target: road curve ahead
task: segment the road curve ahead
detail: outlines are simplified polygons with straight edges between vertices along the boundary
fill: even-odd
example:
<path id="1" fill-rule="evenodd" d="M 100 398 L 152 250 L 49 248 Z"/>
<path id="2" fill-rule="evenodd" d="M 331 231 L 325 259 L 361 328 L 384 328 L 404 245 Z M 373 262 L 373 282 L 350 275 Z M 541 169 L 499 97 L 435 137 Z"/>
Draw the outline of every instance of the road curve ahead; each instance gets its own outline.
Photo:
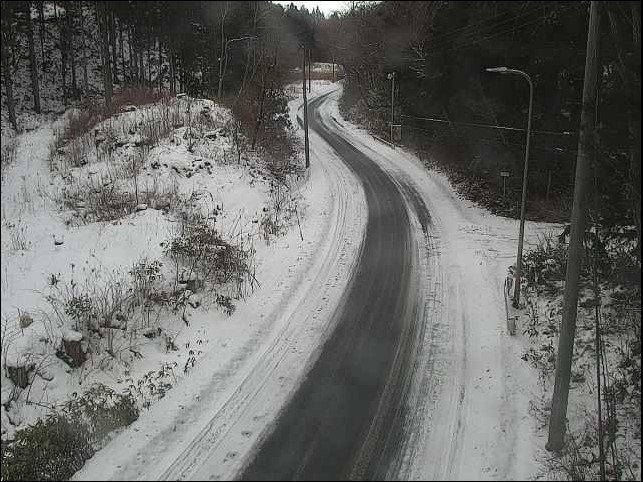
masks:
<path id="1" fill-rule="evenodd" d="M 315 480 L 384 479 L 390 463 L 397 455 L 402 436 L 405 400 L 408 390 L 417 338 L 419 297 L 417 261 L 417 247 L 404 198 L 397 186 L 381 168 L 330 127 L 332 120 L 320 114 L 320 106 L 329 100 L 325 95 L 311 102 L 311 128 L 331 146 L 362 181 L 368 205 L 368 221 L 360 258 L 342 302 L 335 313 L 336 327 L 324 345 L 317 360 L 300 387 L 278 417 L 273 431 L 263 442 L 239 477 L 245 480 Z"/>

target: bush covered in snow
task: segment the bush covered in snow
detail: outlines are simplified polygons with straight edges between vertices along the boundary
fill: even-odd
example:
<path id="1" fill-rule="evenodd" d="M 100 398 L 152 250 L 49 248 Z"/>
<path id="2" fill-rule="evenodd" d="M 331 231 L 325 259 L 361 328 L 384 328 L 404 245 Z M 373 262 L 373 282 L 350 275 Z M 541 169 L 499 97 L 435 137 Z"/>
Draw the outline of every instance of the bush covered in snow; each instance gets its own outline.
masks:
<path id="1" fill-rule="evenodd" d="M 599 477 L 599 450 L 596 366 L 600 365 L 601 381 L 605 461 L 608 478 L 618 480 L 636 480 L 637 461 L 640 457 L 641 423 L 640 415 L 641 377 L 641 303 L 640 260 L 633 230 L 590 227 L 585 236 L 585 249 L 581 274 L 568 411 L 569 425 L 566 445 L 563 451 L 546 459 L 545 466 L 550 472 L 549 476 L 564 480 L 592 480 Z M 556 366 L 556 355 L 562 310 L 569 233 L 567 228 L 557 236 L 552 233 L 542 236 L 536 246 L 524 254 L 527 279 L 524 298 L 527 309 L 521 324 L 523 331 L 531 340 L 521 357 L 539 371 L 544 390 L 551 386 Z M 597 345 L 597 324 L 599 328 Z"/>
<path id="2" fill-rule="evenodd" d="M 22 430 L 18 430 L 13 441 L 2 443 L 2 480 L 68 480 L 91 457 L 99 446 L 114 430 L 129 425 L 138 418 L 138 410 L 131 395 L 117 393 L 104 385 L 96 384 L 80 397 L 75 397 L 43 419 L 39 419 L 32 425 Z"/>

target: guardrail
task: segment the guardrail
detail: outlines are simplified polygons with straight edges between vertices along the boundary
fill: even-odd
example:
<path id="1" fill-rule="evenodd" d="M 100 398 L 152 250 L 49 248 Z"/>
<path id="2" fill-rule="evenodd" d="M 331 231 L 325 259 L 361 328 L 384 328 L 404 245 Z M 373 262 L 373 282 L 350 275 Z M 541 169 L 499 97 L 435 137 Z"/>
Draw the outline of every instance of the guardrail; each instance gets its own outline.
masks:
<path id="1" fill-rule="evenodd" d="M 390 142 L 385 140 L 382 138 L 378 136 L 373 134 L 373 137 L 382 142 L 394 148 L 396 147 L 396 145 Z"/>

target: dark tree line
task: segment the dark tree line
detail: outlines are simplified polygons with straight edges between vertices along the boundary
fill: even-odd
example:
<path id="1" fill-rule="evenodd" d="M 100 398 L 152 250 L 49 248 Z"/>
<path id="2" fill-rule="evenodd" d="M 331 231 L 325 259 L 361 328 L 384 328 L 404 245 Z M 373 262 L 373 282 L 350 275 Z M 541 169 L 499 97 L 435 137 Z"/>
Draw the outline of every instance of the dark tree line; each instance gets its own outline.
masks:
<path id="1" fill-rule="evenodd" d="M 404 142 L 447 160 L 456 177 L 469 178 L 469 189 L 481 197 L 493 193 L 487 204 L 506 212 L 517 209 L 526 132 L 476 127 L 479 123 L 526 129 L 528 82 L 516 76 L 487 73 L 484 68 L 503 66 L 523 70 L 531 76 L 535 87 L 528 209 L 532 216 L 548 215 L 547 207 L 557 203 L 558 212 L 565 212 L 570 199 L 577 148 L 588 19 L 589 2 L 534 2 L 492 1 L 427 2 L 389 1 L 377 3 L 356 1 L 347 13 L 327 19 L 316 38 L 325 48 L 320 55 L 324 60 L 339 59 L 346 71 L 345 105 L 360 105 L 384 134 L 390 121 L 391 83 L 386 74 L 396 72 L 395 123 L 402 124 Z M 601 74 L 598 128 L 596 135 L 596 171 L 602 216 L 607 223 L 636 224 L 640 232 L 640 2 L 601 2 Z M 500 169 L 512 172 L 509 185 L 511 202 L 502 204 Z M 437 118 L 448 122 L 426 121 Z"/>
<path id="2" fill-rule="evenodd" d="M 50 110 L 58 105 L 66 106 L 82 100 L 102 100 L 109 108 L 114 94 L 132 87 L 172 93 L 183 91 L 191 95 L 226 98 L 236 105 L 244 104 L 247 115 L 254 117 L 255 139 L 269 115 L 271 99 L 280 94 L 289 70 L 299 64 L 302 44 L 310 45 L 314 36 L 312 29 L 324 18 L 318 10 L 312 13 L 292 7 L 286 8 L 263 1 L 231 1 L 209 2 L 187 1 L 137 1 L 109 2 L 57 1 L 2 2 L 2 41 L 3 101 L 6 105 L 10 122 L 16 127 L 16 108 L 42 111 L 42 96 L 47 96 L 46 108 Z M 301 20 L 303 16 L 317 19 L 309 24 Z M 31 96 L 28 103 L 24 101 L 24 96 Z"/>

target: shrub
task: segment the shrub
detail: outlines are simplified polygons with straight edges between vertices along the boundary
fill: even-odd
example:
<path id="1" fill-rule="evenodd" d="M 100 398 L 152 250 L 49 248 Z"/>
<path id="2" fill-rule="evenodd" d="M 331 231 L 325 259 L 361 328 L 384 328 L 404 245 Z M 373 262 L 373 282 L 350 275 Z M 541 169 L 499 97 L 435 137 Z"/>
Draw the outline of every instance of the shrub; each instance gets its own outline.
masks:
<path id="1" fill-rule="evenodd" d="M 15 162 L 16 153 L 17 147 L 17 141 L 15 137 L 2 140 L 2 144 L 0 150 L 0 167 L 1 179 L 4 180 L 4 175 L 6 168 Z"/>
<path id="2" fill-rule="evenodd" d="M 548 232 L 538 236 L 538 241 L 535 247 L 524 254 L 523 259 L 523 266 L 528 282 L 534 284 L 542 284 L 548 281 L 561 280 L 565 278 L 567 254 L 567 245 L 562 242 L 555 236 L 553 232 Z"/>
<path id="3" fill-rule="evenodd" d="M 98 383 L 91 386 L 89 390 L 80 398 L 75 398 L 69 402 L 64 409 L 64 413 L 74 420 L 82 420 L 87 428 L 93 443 L 99 443 L 105 439 L 108 434 L 117 429 L 129 425 L 137 419 L 139 414 L 135 401 L 130 393 L 119 394 L 112 389 L 102 384 Z"/>
<path id="4" fill-rule="evenodd" d="M 95 184 L 92 180 L 88 182 L 79 182 L 65 189 L 62 195 L 63 202 L 66 207 L 71 209 L 78 208 L 81 216 L 75 221 L 79 224 L 94 222 L 106 222 L 116 220 L 134 212 L 136 208 L 136 199 L 134 194 L 121 188 L 115 183 L 110 183 L 106 185 Z"/>
<path id="5" fill-rule="evenodd" d="M 179 234 L 169 242 L 165 249 L 165 254 L 175 260 L 176 264 L 187 268 L 185 279 L 190 280 L 193 274 L 197 274 L 201 280 L 210 280 L 216 283 L 226 283 L 235 271 L 243 271 L 246 267 L 244 263 L 244 256 L 234 247 L 222 239 L 216 229 L 208 224 L 204 216 L 197 216 L 183 224 Z"/>
<path id="6" fill-rule="evenodd" d="M 127 321 L 134 308 L 132 292 L 127 279 L 122 272 L 114 272 L 105 280 L 101 279 L 99 273 L 94 271 L 92 277 L 86 279 L 82 286 L 72 278 L 70 282 L 64 282 L 57 280 L 56 284 L 51 286 L 51 291 L 46 298 L 58 319 L 59 325 L 62 329 L 68 328 L 71 322 L 75 331 L 81 332 L 86 340 L 92 341 L 92 334 L 98 333 L 100 339 L 105 339 L 107 352 L 113 355 L 116 331 L 125 330 Z"/>
<path id="7" fill-rule="evenodd" d="M 249 282 L 252 286 L 254 277 L 250 269 L 254 249 L 243 249 L 243 246 L 236 246 L 222 239 L 215 227 L 213 222 L 201 214 L 188 211 L 181 214 L 180 227 L 174 238 L 167 243 L 164 249 L 165 254 L 174 262 L 176 284 L 184 282 L 191 291 L 207 286 L 214 291 L 216 286 L 225 285 L 231 285 L 236 288 L 234 296 L 238 299 L 243 296 L 245 284 Z M 231 313 L 230 302 L 223 297 L 217 299 L 217 303 Z"/>
<path id="8" fill-rule="evenodd" d="M 128 395 L 133 399 L 138 400 L 142 407 L 146 409 L 150 407 L 153 402 L 162 399 L 168 391 L 177 381 L 173 370 L 179 365 L 176 361 L 172 363 L 163 363 L 158 371 L 149 371 L 140 379 L 136 383 L 130 378 L 126 380 L 129 384 L 127 391 Z"/>
<path id="9" fill-rule="evenodd" d="M 95 452 L 95 445 L 102 443 L 113 430 L 129 425 L 138 418 L 139 413 L 133 398 L 129 393 L 120 394 L 101 384 L 95 384 L 83 396 L 67 402 L 64 407 L 25 429 L 17 431 L 14 442 L 2 443 L 2 480 L 69 480 Z"/>
<path id="10" fill-rule="evenodd" d="M 82 467 L 86 460 L 92 457 L 94 452 L 89 431 L 83 423 L 69 418 L 63 414 L 56 413 L 43 420 L 39 420 L 31 427 L 16 432 L 16 437 L 13 442 L 2 446 L 2 480 L 69 480 L 74 473 Z"/>

